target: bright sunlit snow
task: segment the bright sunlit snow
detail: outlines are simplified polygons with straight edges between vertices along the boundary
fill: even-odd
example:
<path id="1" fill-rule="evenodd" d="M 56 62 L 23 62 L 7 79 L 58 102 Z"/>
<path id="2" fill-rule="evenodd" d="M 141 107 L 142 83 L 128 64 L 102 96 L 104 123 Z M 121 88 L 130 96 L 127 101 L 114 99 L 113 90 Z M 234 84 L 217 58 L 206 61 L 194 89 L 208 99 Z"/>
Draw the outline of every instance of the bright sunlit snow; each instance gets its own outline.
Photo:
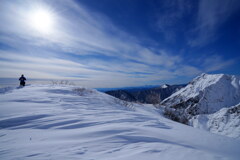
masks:
<path id="1" fill-rule="evenodd" d="M 8 160 L 13 159 L 69 159 L 126 160 L 154 160 L 158 159 L 165 160 L 198 160 L 225 159 L 238 160 L 240 155 L 240 141 L 235 139 L 214 134 L 177 123 L 163 117 L 159 109 L 154 109 L 152 105 L 131 104 L 120 101 L 112 97 L 94 90 L 74 87 L 72 86 L 35 85 L 22 88 L 8 88 L 2 91 L 0 95 L 0 159 Z"/>

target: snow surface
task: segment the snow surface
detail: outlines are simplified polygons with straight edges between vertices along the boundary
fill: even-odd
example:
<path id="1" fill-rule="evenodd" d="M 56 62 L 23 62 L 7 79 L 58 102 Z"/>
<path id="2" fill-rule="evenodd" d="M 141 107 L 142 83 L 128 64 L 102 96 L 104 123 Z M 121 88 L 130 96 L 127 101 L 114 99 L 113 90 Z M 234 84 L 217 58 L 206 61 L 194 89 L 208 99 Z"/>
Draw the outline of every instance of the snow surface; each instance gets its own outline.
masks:
<path id="1" fill-rule="evenodd" d="M 238 105 L 228 108 L 224 108 L 217 112 L 212 114 L 206 114 L 194 116 L 190 121 L 190 122 L 193 127 L 202 129 L 207 130 L 211 132 L 223 135 L 226 135 L 230 137 L 239 138 L 240 140 L 240 102 Z"/>
<path id="2" fill-rule="evenodd" d="M 0 95 L 0 159 L 8 160 L 37 159 L 60 159 L 112 160 L 131 160 L 135 159 L 142 160 L 201 160 L 205 159 L 210 160 L 238 160 L 240 156 L 240 141 L 235 139 L 214 134 L 187 126 L 170 120 L 163 117 L 159 109 L 155 109 L 150 105 L 144 105 L 124 102 L 105 94 L 92 89 L 78 88 L 70 86 L 33 85 L 22 88 L 6 89 Z"/>

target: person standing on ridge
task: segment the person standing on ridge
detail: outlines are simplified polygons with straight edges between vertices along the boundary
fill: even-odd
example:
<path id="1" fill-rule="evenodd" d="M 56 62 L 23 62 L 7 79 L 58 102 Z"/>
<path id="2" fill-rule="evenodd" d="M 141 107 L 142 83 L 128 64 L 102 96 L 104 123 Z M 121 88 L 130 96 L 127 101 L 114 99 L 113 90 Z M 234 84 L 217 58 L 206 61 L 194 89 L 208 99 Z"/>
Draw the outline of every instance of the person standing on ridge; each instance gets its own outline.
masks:
<path id="1" fill-rule="evenodd" d="M 23 74 L 22 74 L 20 78 L 19 77 L 20 85 L 21 86 L 25 86 L 25 81 L 26 79 Z"/>

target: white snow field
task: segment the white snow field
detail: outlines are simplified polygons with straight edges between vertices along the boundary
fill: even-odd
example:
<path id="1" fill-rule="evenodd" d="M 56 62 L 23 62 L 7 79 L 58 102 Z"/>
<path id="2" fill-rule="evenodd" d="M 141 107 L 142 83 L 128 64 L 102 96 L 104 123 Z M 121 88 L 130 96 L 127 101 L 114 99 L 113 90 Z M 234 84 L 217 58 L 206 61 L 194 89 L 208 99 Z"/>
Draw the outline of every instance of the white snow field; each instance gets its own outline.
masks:
<path id="1" fill-rule="evenodd" d="M 23 160 L 27 159 L 50 160 L 70 160 L 74 159 L 81 160 L 214 160 L 240 160 L 240 140 L 215 134 L 175 122 L 165 118 L 161 115 L 161 111 L 149 105 L 133 104 L 132 105 L 116 99 L 108 95 L 89 89 L 79 88 L 72 86 L 31 85 L 23 88 L 8 88 L 1 92 L 0 97 L 0 160 Z"/>

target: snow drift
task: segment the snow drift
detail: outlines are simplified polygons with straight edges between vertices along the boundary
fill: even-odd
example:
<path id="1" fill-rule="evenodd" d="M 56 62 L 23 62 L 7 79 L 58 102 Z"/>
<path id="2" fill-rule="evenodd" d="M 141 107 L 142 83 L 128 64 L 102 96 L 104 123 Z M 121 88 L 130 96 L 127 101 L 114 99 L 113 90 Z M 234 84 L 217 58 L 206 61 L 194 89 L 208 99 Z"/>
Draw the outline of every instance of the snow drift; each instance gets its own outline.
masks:
<path id="1" fill-rule="evenodd" d="M 200 130 L 172 121 L 161 116 L 160 110 L 148 105 L 144 105 L 124 102 L 103 93 L 90 89 L 67 86 L 59 86 L 35 85 L 13 90 L 0 95 L 0 159 L 8 160 L 17 159 L 68 159 L 127 160 L 137 159 L 142 160 L 153 160 L 158 159 L 167 160 L 171 159 L 182 160 L 203 160 L 201 159 L 215 160 L 224 159 L 235 160 L 239 159 L 240 153 L 239 154 L 240 141 L 220 135 L 214 135 L 208 132 Z"/>

